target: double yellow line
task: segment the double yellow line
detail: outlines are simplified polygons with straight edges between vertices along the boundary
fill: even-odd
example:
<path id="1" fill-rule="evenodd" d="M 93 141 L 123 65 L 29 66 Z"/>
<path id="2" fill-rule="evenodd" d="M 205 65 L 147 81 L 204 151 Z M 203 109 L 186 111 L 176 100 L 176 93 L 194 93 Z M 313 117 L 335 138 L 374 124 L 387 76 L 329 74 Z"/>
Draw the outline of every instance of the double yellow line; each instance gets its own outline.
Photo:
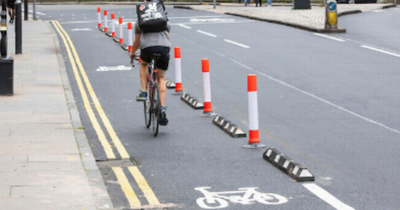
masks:
<path id="1" fill-rule="evenodd" d="M 88 92 L 93 102 L 94 106 L 104 125 L 121 159 L 129 159 L 130 157 L 125 148 L 116 134 L 110 122 L 101 106 L 97 97 L 91 85 L 74 46 L 69 36 L 61 26 L 58 21 L 51 21 L 64 43 L 72 68 L 87 113 L 100 142 L 104 149 L 106 155 L 109 160 L 116 159 L 114 152 L 111 145 L 108 141 L 98 121 L 90 103 L 89 98 L 84 87 L 83 82 L 85 83 Z M 132 208 L 136 208 L 141 206 L 141 204 L 124 173 L 122 167 L 114 167 L 112 168 L 125 195 Z M 160 203 L 143 176 L 136 166 L 131 166 L 127 168 L 143 192 L 150 205 L 159 205 Z"/>

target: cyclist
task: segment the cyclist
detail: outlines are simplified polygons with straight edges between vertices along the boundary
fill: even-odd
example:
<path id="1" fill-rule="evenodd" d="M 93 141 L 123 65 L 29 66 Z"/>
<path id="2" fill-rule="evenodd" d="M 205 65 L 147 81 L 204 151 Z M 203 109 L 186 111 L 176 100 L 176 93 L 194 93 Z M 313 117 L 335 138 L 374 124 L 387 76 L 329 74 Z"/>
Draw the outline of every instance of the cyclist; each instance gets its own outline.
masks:
<path id="1" fill-rule="evenodd" d="M 135 52 L 140 48 L 140 54 L 141 62 L 140 71 L 141 91 L 136 98 L 137 101 L 145 101 L 147 97 L 147 92 L 148 66 L 151 61 L 152 57 L 151 56 L 155 53 L 162 55 L 157 61 L 155 67 L 158 71 L 156 74 L 157 81 L 159 85 L 161 105 L 161 110 L 160 125 L 168 125 L 168 120 L 166 114 L 165 102 L 166 90 L 166 84 L 164 78 L 166 72 L 168 68 L 170 56 L 170 26 L 168 22 L 168 29 L 160 32 L 154 32 L 144 33 L 140 28 L 137 20 L 134 27 L 135 33 L 135 37 L 130 54 L 131 59 L 135 56 Z"/>
<path id="2" fill-rule="evenodd" d="M 10 14 L 10 19 L 9 23 L 12 24 L 13 24 L 14 19 L 15 15 L 15 11 L 14 9 L 15 1 L 17 0 L 9 0 L 7 4 L 8 10 L 9 16 Z"/>

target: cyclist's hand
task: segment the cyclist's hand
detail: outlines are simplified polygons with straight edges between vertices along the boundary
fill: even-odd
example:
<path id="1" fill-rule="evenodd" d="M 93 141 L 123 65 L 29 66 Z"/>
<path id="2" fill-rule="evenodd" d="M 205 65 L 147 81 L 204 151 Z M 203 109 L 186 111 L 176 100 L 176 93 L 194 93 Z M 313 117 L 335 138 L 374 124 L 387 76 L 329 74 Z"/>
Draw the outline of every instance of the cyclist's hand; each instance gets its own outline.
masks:
<path id="1" fill-rule="evenodd" d="M 133 67 L 134 67 L 134 60 L 138 60 L 139 59 L 139 55 L 138 55 L 134 53 L 130 53 L 130 57 L 131 61 L 130 61 Z"/>

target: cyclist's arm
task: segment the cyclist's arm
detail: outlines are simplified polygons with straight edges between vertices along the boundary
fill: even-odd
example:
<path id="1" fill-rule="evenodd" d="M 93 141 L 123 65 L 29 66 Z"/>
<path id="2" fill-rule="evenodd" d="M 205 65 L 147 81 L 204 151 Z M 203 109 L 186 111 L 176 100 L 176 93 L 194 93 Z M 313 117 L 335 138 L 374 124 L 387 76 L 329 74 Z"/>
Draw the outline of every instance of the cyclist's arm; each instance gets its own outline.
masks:
<path id="1" fill-rule="evenodd" d="M 135 34 L 135 39 L 132 46 L 132 51 L 130 53 L 130 57 L 133 58 L 133 57 L 138 49 L 139 49 L 139 46 L 141 34 Z"/>

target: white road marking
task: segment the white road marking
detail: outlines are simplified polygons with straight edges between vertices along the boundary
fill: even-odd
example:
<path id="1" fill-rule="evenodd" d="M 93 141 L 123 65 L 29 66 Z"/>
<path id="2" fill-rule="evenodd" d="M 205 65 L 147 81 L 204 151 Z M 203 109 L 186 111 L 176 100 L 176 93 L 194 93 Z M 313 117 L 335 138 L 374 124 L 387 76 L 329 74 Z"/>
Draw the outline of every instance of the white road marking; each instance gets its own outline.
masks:
<path id="1" fill-rule="evenodd" d="M 219 15 L 215 16 L 192 16 L 176 17 L 168 17 L 168 19 L 185 19 L 200 18 L 204 18 L 219 17 L 228 17 L 223 15 L 222 15 Z"/>
<path id="2" fill-rule="evenodd" d="M 213 37 L 218 37 L 216 35 L 209 33 L 199 30 L 197 30 L 197 32 Z"/>
<path id="3" fill-rule="evenodd" d="M 225 41 L 232 44 L 245 48 L 251 48 L 249 46 L 238 43 L 227 39 L 224 39 L 224 41 Z"/>
<path id="4" fill-rule="evenodd" d="M 336 108 L 361 119 L 368 122 L 379 126 L 395 133 L 400 134 L 400 131 L 373 120 L 363 116 L 344 108 L 331 102 L 314 95 L 296 87 L 266 74 L 251 68 L 252 67 L 246 66 L 246 65 L 226 56 L 225 55 L 218 52 L 210 49 L 206 47 L 184 37 L 180 36 L 188 41 L 198 45 L 218 55 L 232 61 L 232 62 L 236 63 L 244 68 L 245 68 L 269 79 L 285 86 L 298 91 L 315 99 L 332 106 Z"/>
<path id="5" fill-rule="evenodd" d="M 365 45 L 361 45 L 361 47 L 372 50 L 376 51 L 390 55 L 398 57 L 400 57 L 400 54 L 398 54 L 394 53 L 379 49 L 371 47 Z"/>
<path id="6" fill-rule="evenodd" d="M 41 15 L 45 15 L 47 14 L 36 11 L 36 14 Z M 32 10 L 28 10 L 29 13 L 33 13 L 33 11 Z M 24 12 L 24 9 L 21 9 L 21 12 Z"/>
<path id="7" fill-rule="evenodd" d="M 71 29 L 71 31 L 90 31 L 93 29 L 88 28 L 84 28 L 78 29 L 80 28 L 74 28 L 76 29 Z"/>
<path id="8" fill-rule="evenodd" d="M 133 68 L 129 66 L 119 65 L 117 66 L 101 66 L 97 69 L 95 70 L 98 71 L 125 71 L 130 70 Z"/>
<path id="9" fill-rule="evenodd" d="M 202 19 L 198 19 L 194 18 L 189 20 L 191 21 L 189 22 L 233 22 L 236 20 L 232 19 L 222 19 L 218 18 Z"/>
<path id="10" fill-rule="evenodd" d="M 336 198 L 328 192 L 323 189 L 317 185 L 312 183 L 306 183 L 308 184 L 303 184 L 303 186 L 315 195 L 326 202 L 332 206 L 336 209 L 341 210 L 354 210 L 354 208 L 345 204 Z"/>
<path id="11" fill-rule="evenodd" d="M 317 33 L 314 33 L 315 35 L 327 38 L 338 41 L 343 42 L 345 42 L 345 40 L 340 39 L 333 37 L 321 34 Z"/>
<path id="12" fill-rule="evenodd" d="M 191 29 L 191 27 L 181 24 L 177 24 L 180 26 L 188 29 Z"/>

